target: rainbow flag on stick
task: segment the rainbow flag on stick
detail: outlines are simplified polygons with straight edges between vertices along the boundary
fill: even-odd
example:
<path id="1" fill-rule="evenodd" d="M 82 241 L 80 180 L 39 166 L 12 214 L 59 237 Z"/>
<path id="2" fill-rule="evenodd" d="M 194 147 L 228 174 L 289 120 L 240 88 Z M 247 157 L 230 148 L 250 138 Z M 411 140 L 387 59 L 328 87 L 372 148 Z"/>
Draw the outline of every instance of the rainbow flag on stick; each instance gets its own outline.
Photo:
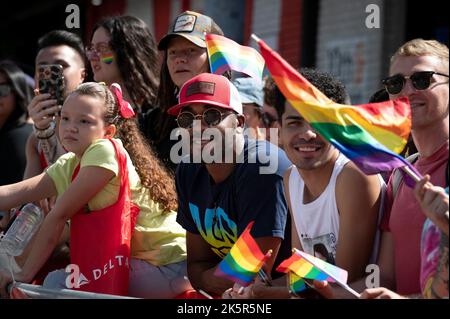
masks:
<path id="1" fill-rule="evenodd" d="M 211 70 L 211 73 L 222 75 L 225 71 L 231 70 L 243 73 L 260 81 L 262 81 L 262 76 L 264 68 L 264 60 L 260 54 L 253 48 L 239 45 L 239 44 L 223 36 L 212 34 L 207 34 L 205 37 Z"/>
<path id="2" fill-rule="evenodd" d="M 291 294 L 296 295 L 301 292 L 307 288 L 304 280 L 294 272 L 290 271 L 288 272 L 289 280 L 289 289 Z"/>
<path id="3" fill-rule="evenodd" d="M 270 251 L 266 256 L 262 253 L 258 245 L 253 238 L 250 233 L 252 227 L 254 223 L 252 220 L 230 250 L 229 252 L 219 264 L 214 273 L 217 276 L 223 277 L 239 284 L 244 287 L 250 284 L 261 269 L 266 259 L 270 256 Z"/>
<path id="4" fill-rule="evenodd" d="M 412 179 L 421 178 L 420 174 L 403 158 L 399 154 L 406 145 L 411 128 L 411 109 L 407 98 L 402 98 L 390 101 L 353 106 L 335 103 L 310 83 L 278 54 L 257 37 L 252 35 L 259 45 L 261 53 L 264 58 L 267 67 L 278 87 L 289 102 L 313 128 L 351 160 L 365 173 L 369 175 L 391 170 L 398 167 L 410 168 Z M 411 187 L 414 183 L 409 179 L 408 183 Z"/>
<path id="5" fill-rule="evenodd" d="M 324 261 L 318 258 L 301 251 L 294 248 L 292 256 L 285 260 L 277 267 L 277 271 L 286 273 L 289 272 L 293 272 L 299 277 L 307 279 L 332 282 L 337 283 L 359 298 L 359 294 L 347 285 L 347 281 L 348 275 L 347 271 Z"/>

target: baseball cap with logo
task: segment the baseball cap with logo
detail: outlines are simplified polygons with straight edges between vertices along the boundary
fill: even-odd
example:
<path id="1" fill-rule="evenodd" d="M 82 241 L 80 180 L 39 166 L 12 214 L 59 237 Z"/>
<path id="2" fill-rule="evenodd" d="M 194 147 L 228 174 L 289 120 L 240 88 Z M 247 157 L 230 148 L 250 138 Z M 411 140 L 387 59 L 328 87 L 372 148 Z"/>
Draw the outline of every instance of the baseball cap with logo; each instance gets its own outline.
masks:
<path id="1" fill-rule="evenodd" d="M 180 90 L 179 99 L 179 103 L 168 110 L 168 114 L 177 116 L 183 108 L 195 103 L 200 103 L 225 109 L 229 109 L 234 111 L 239 114 L 243 115 L 241 99 L 236 88 L 225 76 L 208 73 L 203 73 L 194 77 L 185 83 Z"/>
<path id="2" fill-rule="evenodd" d="M 179 15 L 171 26 L 168 33 L 161 39 L 158 45 L 158 50 L 165 50 L 171 37 L 177 36 L 182 36 L 196 45 L 203 48 L 206 48 L 205 37 L 205 33 L 209 33 L 223 35 L 223 32 L 219 26 L 215 23 L 213 19 L 208 16 L 192 11 L 185 11 Z"/>

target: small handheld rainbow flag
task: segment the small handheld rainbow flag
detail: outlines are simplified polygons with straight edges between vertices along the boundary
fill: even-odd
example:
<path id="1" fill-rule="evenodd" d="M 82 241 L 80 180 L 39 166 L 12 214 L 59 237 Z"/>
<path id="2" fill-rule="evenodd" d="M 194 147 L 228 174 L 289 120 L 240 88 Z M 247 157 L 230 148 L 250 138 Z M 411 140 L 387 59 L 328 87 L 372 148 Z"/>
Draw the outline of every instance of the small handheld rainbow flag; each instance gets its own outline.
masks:
<path id="1" fill-rule="evenodd" d="M 250 233 L 252 227 L 254 223 L 252 220 L 230 250 L 229 252 L 219 264 L 214 273 L 217 276 L 223 277 L 239 284 L 244 287 L 250 284 L 263 266 L 264 262 L 268 256 L 262 253 L 258 245 L 253 238 Z"/>
<path id="2" fill-rule="evenodd" d="M 323 281 L 335 282 L 338 280 L 344 283 L 347 283 L 347 271 L 306 253 L 298 250 L 294 248 L 293 255 L 281 263 L 276 270 L 280 272 L 285 272 L 291 271 L 303 278 L 318 280 Z"/>
<path id="3" fill-rule="evenodd" d="M 295 273 L 298 277 L 314 280 L 333 282 L 337 283 L 359 298 L 359 294 L 352 289 L 347 284 L 348 275 L 347 271 L 336 266 L 328 263 L 318 258 L 301 251 L 294 248 L 292 256 L 285 260 L 277 267 L 277 271 L 286 273 L 291 271 Z"/>
<path id="4" fill-rule="evenodd" d="M 294 272 L 290 271 L 288 272 L 289 280 L 289 287 L 290 293 L 296 295 L 301 292 L 305 290 L 307 287 L 304 280 Z"/>
<path id="5" fill-rule="evenodd" d="M 260 54 L 253 48 L 239 45 L 239 44 L 223 36 L 212 34 L 207 34 L 205 37 L 211 70 L 211 73 L 222 75 L 225 71 L 230 70 L 241 72 L 262 82 L 262 76 L 264 68 L 264 60 Z"/>
<path id="6" fill-rule="evenodd" d="M 407 98 L 402 98 L 390 101 L 353 106 L 340 104 L 334 102 L 326 96 L 309 82 L 277 53 L 272 50 L 265 42 L 253 35 L 252 36 L 259 44 L 261 53 L 264 58 L 269 71 L 280 90 L 289 102 L 313 128 L 351 160 L 365 173 L 369 175 L 391 170 L 398 167 L 405 167 L 410 169 L 409 173 L 415 179 L 420 178 L 420 174 L 403 158 L 398 154 L 406 145 L 411 128 L 411 109 Z M 412 181 L 408 179 L 408 185 L 415 185 Z"/>

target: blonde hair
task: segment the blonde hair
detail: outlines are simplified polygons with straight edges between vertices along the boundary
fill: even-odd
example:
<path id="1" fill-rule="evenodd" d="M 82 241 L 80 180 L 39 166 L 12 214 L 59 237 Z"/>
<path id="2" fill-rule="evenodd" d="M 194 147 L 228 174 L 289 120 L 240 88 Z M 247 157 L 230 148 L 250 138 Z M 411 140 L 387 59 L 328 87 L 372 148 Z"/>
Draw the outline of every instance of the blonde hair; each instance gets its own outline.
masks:
<path id="1" fill-rule="evenodd" d="M 432 56 L 440 59 L 446 67 L 448 69 L 449 50 L 447 46 L 435 40 L 426 40 L 419 38 L 408 41 L 402 45 L 391 58 L 391 66 L 396 58 L 403 56 Z"/>
<path id="2" fill-rule="evenodd" d="M 106 124 L 114 124 L 117 128 L 116 133 L 116 137 L 120 139 L 128 153 L 132 162 L 135 167 L 143 186 L 149 189 L 152 200 L 162 205 L 165 212 L 177 209 L 177 200 L 174 179 L 159 161 L 141 133 L 134 117 L 126 119 L 120 116 L 116 97 L 108 88 L 105 84 L 93 82 L 88 82 L 80 85 L 70 95 L 76 94 L 90 96 L 98 98 L 104 101 L 105 112 L 104 113 L 104 120 Z"/>

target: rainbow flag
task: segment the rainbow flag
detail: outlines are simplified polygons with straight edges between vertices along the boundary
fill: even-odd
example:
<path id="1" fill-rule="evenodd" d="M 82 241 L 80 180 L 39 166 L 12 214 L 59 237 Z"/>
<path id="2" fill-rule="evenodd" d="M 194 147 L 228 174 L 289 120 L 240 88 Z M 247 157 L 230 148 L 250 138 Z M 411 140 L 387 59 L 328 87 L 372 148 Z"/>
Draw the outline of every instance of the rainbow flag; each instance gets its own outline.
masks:
<path id="1" fill-rule="evenodd" d="M 304 280 L 295 273 L 296 272 L 289 271 L 288 275 L 289 277 L 289 287 L 290 293 L 295 295 L 306 289 L 307 287 Z"/>
<path id="2" fill-rule="evenodd" d="M 406 145 L 411 128 L 411 110 L 407 97 L 391 101 L 353 106 L 335 103 L 310 83 L 278 54 L 272 50 L 262 40 L 257 39 L 261 53 L 264 58 L 268 69 L 279 89 L 290 103 L 314 129 L 359 167 L 365 173 L 369 175 L 391 170 L 398 167 L 407 166 L 414 172 L 418 173 L 405 159 L 398 155 Z"/>
<path id="3" fill-rule="evenodd" d="M 222 75 L 225 71 L 231 70 L 243 73 L 260 81 L 262 81 L 262 76 L 264 68 L 264 60 L 260 54 L 253 48 L 239 45 L 239 44 L 223 36 L 212 34 L 207 34 L 205 37 L 211 70 L 211 73 Z"/>
<path id="4" fill-rule="evenodd" d="M 266 257 L 261 251 L 258 245 L 253 238 L 250 233 L 252 227 L 254 223 L 252 220 L 230 250 L 229 252 L 219 264 L 214 273 L 215 275 L 226 278 L 243 286 L 248 286 L 253 280 L 263 265 Z"/>
<path id="5" fill-rule="evenodd" d="M 339 282 L 346 285 L 348 275 L 347 271 L 324 261 L 323 260 L 298 250 L 294 248 L 294 251 L 292 256 L 285 260 L 277 267 L 277 271 L 286 273 L 289 272 L 294 272 L 298 277 L 314 280 L 334 282 Z"/>

